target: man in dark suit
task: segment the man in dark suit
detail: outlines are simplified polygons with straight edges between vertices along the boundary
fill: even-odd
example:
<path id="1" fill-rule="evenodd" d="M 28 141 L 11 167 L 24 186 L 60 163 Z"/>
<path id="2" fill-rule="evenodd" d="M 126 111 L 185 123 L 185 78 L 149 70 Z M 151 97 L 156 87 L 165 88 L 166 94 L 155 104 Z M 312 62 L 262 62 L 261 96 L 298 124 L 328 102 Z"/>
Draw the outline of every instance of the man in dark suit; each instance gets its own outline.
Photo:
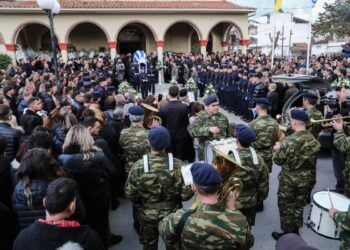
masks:
<path id="1" fill-rule="evenodd" d="M 268 89 L 267 99 L 269 100 L 271 106 L 270 107 L 270 115 L 274 118 L 276 117 L 277 113 L 278 105 L 278 101 L 279 97 L 277 92 L 276 89 L 277 87 L 275 83 L 270 83 Z"/>
<path id="2" fill-rule="evenodd" d="M 192 152 L 193 150 L 191 139 L 187 131 L 187 127 L 189 123 L 188 112 L 188 106 L 180 101 L 179 100 L 179 88 L 176 86 L 171 86 L 169 89 L 169 101 L 163 105 L 160 109 L 159 114 L 162 120 L 162 125 L 167 128 L 169 132 L 171 137 L 171 141 L 170 145 L 167 150 L 168 152 L 172 152 L 175 157 L 182 160 L 189 160 L 190 162 L 194 159 L 190 159 L 189 152 Z"/>

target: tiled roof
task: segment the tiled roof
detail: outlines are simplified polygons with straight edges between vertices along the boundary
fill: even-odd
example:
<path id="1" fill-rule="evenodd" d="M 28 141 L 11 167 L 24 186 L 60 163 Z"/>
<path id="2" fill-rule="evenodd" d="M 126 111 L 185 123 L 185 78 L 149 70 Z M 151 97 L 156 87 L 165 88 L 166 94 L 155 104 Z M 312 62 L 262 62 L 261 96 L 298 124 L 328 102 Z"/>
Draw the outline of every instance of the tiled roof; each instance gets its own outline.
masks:
<path id="1" fill-rule="evenodd" d="M 60 0 L 61 9 L 206 9 L 208 10 L 213 9 L 238 10 L 254 10 L 253 8 L 249 8 L 238 5 L 228 1 L 220 0 L 203 1 L 199 0 L 193 1 L 189 0 L 185 1 L 158 1 L 156 0 L 152 1 L 148 0 L 144 1 L 113 1 L 105 0 L 95 1 L 87 0 L 83 1 L 77 0 Z M 4 1 L 0 1 L 0 8 L 38 8 L 37 1 L 18 1 L 12 2 Z"/>

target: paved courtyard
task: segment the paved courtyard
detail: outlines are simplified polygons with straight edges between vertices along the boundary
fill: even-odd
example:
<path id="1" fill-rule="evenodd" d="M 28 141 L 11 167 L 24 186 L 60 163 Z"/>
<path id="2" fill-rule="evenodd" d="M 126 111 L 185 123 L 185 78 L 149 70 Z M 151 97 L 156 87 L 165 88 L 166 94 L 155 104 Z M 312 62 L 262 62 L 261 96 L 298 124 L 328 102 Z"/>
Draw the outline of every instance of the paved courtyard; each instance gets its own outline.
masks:
<path id="1" fill-rule="evenodd" d="M 261 213 L 257 213 L 256 224 L 251 231 L 255 238 L 255 243 L 252 250 L 272 250 L 275 246 L 275 242 L 271 236 L 271 231 L 280 230 L 279 219 L 279 213 L 277 203 L 277 195 L 278 181 L 277 176 L 280 171 L 280 167 L 274 166 L 272 173 L 270 175 L 270 186 L 269 195 L 265 203 L 265 210 Z M 124 238 L 122 242 L 111 249 L 116 250 L 137 250 L 142 248 L 138 241 L 138 234 L 133 230 L 132 221 L 131 203 L 125 199 L 121 199 L 121 205 L 116 211 L 110 212 L 111 231 L 116 234 L 121 234 Z M 329 188 L 333 189 L 336 181 L 333 173 L 333 169 L 331 159 L 328 154 L 320 154 L 318 158 L 317 167 L 317 181 L 314 192 Z M 304 225 L 304 226 L 300 231 L 301 235 L 308 244 L 321 250 L 332 250 L 339 249 L 340 241 L 329 239 L 318 235 Z M 161 93 L 166 94 L 169 85 L 162 84 L 164 85 L 157 86 L 157 93 Z M 232 114 L 222 111 L 230 119 L 228 120 L 238 122 L 241 120 Z M 304 222 L 306 221 L 310 210 L 310 205 L 307 205 L 304 210 Z M 160 240 L 159 245 L 159 249 L 165 249 L 163 242 Z M 187 201 L 183 206 L 187 207 L 192 203 Z"/>

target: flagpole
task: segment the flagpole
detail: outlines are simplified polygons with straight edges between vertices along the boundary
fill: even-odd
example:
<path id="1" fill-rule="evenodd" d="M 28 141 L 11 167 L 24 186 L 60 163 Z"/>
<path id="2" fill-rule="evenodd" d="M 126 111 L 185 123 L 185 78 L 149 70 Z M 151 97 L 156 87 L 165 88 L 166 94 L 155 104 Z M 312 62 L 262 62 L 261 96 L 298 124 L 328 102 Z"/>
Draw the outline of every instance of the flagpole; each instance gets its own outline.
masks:
<path id="1" fill-rule="evenodd" d="M 306 68 L 306 72 L 310 71 L 309 70 L 310 64 L 311 45 L 312 39 L 312 12 L 313 8 L 312 7 L 310 12 L 309 29 L 308 40 L 307 53 L 307 57 Z"/>
<path id="2" fill-rule="evenodd" d="M 274 61 L 275 48 L 275 44 L 276 28 L 276 24 L 274 24 L 274 32 L 272 44 L 272 48 L 271 59 L 271 70 L 273 69 Z"/>

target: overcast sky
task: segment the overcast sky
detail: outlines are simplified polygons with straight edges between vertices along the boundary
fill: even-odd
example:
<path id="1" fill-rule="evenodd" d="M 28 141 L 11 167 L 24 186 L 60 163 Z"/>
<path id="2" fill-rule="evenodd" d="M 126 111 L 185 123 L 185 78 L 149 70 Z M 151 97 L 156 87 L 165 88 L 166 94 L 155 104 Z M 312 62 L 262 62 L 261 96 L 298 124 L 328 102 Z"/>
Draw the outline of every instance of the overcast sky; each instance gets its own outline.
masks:
<path id="1" fill-rule="evenodd" d="M 298 17 L 300 17 L 309 20 L 310 18 L 310 13 L 312 4 L 311 0 L 282 0 L 282 9 L 286 12 L 290 12 L 294 13 Z M 274 10 L 274 0 L 231 0 L 231 1 L 240 5 L 252 7 L 257 8 L 257 15 L 265 14 Z M 325 2 L 333 2 L 336 0 L 318 0 L 315 6 L 312 11 L 313 20 L 316 20 L 319 13 L 323 11 L 323 6 Z"/>

